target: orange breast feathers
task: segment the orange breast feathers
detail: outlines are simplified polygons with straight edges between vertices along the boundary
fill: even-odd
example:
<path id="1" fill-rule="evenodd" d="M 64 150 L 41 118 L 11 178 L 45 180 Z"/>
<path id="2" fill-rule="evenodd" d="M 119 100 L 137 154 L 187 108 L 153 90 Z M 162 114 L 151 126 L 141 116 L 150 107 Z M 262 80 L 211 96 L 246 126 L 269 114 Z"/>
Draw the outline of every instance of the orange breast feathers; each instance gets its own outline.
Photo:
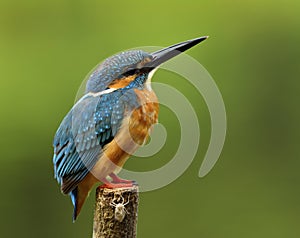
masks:
<path id="1" fill-rule="evenodd" d="M 138 148 L 140 146 L 144 144 L 148 138 L 152 128 L 152 125 L 158 123 L 159 104 L 156 96 L 154 92 L 147 89 L 140 90 L 138 89 L 134 89 L 139 101 L 140 106 L 136 108 L 124 119 L 120 130 L 117 134 L 113 141 L 104 148 L 104 150 L 108 158 L 116 164 L 122 166 L 130 155 L 134 153 Z"/>
<path id="2" fill-rule="evenodd" d="M 137 94 L 141 106 L 135 109 L 132 113 L 129 122 L 129 130 L 133 140 L 138 144 L 141 145 L 145 143 L 149 135 L 152 125 L 158 122 L 159 104 L 157 98 L 155 94 L 152 90 L 145 89 L 141 90 L 135 89 L 135 93 Z"/>
<path id="3" fill-rule="evenodd" d="M 156 95 L 152 90 L 144 89 L 142 90 L 134 89 L 137 96 L 139 100 L 140 106 L 132 111 L 131 114 L 124 118 L 121 126 L 120 130 L 112 141 L 104 147 L 104 153 L 100 156 L 99 160 L 96 164 L 92 170 L 94 173 L 103 178 L 105 178 L 109 174 L 113 172 L 117 174 L 131 154 L 132 154 L 137 150 L 139 146 L 144 144 L 148 138 L 153 124 L 157 123 L 158 120 L 159 106 Z"/>

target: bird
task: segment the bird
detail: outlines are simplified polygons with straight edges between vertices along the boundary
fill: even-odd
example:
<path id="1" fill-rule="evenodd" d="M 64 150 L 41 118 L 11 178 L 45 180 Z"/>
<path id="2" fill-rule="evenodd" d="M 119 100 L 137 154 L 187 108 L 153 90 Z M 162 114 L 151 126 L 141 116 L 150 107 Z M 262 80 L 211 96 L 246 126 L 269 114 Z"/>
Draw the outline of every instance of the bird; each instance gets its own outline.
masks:
<path id="1" fill-rule="evenodd" d="M 157 97 L 151 87 L 151 79 L 156 69 L 163 63 L 205 40 L 207 35 L 173 45 L 151 53 L 140 50 L 125 51 L 107 58 L 89 74 L 85 87 L 85 93 L 73 106 L 62 121 L 55 134 L 53 142 L 54 152 L 53 158 L 54 176 L 59 184 L 62 193 L 70 196 L 74 208 L 73 213 L 73 223 L 76 220 L 86 199 L 94 185 L 100 182 L 106 187 L 111 188 L 132 186 L 134 181 L 118 178 L 118 173 L 128 158 L 142 145 L 147 141 L 153 125 L 158 122 L 159 104 Z"/>

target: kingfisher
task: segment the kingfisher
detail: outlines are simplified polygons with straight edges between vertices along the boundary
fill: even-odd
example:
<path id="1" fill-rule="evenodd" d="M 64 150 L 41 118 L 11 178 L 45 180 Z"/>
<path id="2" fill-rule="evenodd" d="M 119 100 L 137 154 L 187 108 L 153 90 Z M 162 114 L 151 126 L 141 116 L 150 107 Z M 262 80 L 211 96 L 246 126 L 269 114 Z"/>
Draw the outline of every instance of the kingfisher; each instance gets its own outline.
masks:
<path id="1" fill-rule="evenodd" d="M 70 195 L 74 207 L 73 214 L 73 223 L 76 219 L 87 197 L 93 186 L 101 181 L 105 187 L 111 188 L 132 186 L 133 181 L 122 179 L 116 176 L 128 158 L 142 145 L 146 142 L 153 125 L 158 122 L 159 103 L 155 94 L 151 87 L 151 78 L 154 72 L 161 64 L 205 40 L 207 36 L 197 38 L 182 42 L 152 53 L 136 50 L 126 51 L 109 57 L 93 70 L 87 81 L 84 94 L 74 105 L 62 121 L 55 135 L 53 143 L 54 151 L 53 161 L 55 177 L 60 185 L 61 193 Z"/>

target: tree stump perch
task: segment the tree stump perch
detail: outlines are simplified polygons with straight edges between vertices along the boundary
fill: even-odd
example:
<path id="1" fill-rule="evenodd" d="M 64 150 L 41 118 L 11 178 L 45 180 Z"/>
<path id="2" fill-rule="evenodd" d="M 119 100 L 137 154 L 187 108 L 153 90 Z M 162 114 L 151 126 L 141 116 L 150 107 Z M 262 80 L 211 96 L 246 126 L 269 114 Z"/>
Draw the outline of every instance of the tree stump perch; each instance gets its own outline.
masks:
<path id="1" fill-rule="evenodd" d="M 96 202 L 94 215 L 93 234 L 93 238 L 135 238 L 136 236 L 138 208 L 138 203 L 139 199 L 138 192 L 138 185 L 134 185 L 130 187 L 114 188 L 112 189 L 108 188 L 98 187 L 96 191 Z"/>

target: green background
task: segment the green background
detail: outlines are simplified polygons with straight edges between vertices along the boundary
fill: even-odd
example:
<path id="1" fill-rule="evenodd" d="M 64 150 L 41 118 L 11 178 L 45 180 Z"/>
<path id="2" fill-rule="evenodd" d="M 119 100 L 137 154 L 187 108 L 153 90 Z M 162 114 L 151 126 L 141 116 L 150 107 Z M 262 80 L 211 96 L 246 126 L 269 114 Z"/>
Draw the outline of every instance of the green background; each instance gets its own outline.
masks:
<path id="1" fill-rule="evenodd" d="M 87 73 L 98 63 L 114 53 L 134 47 L 149 45 L 165 46 L 202 35 L 209 35 L 210 39 L 187 52 L 204 65 L 213 77 L 221 92 L 226 106 L 228 125 L 227 138 L 220 159 L 210 174 L 201 180 L 197 175 L 208 145 L 210 136 L 210 117 L 203 98 L 188 82 L 160 69 L 152 81 L 167 83 L 183 92 L 192 103 L 200 119 L 201 141 L 197 155 L 192 164 L 180 178 L 166 187 L 140 195 L 138 237 L 203 237 L 207 238 L 262 237 L 300 237 L 299 144 L 299 133 L 300 13 L 300 2 L 296 0 L 265 0 L 239 1 L 235 0 L 169 1 L 77 1 L 0 0 L 0 74 L 1 82 L 0 95 L 1 107 L 0 130 L 1 161 L 0 168 L 1 194 L 0 211 L 0 237 L 91 237 L 94 199 L 93 191 L 75 225 L 71 221 L 72 206 L 69 198 L 61 195 L 52 170 L 52 140 L 59 123 L 74 103 L 76 92 Z M 133 158 L 125 167 L 142 171 L 159 167 L 167 162 L 179 141 L 179 124 L 171 110 L 163 107 L 160 116 L 160 121 L 164 123 L 170 135 L 164 149 L 151 160 Z"/>

